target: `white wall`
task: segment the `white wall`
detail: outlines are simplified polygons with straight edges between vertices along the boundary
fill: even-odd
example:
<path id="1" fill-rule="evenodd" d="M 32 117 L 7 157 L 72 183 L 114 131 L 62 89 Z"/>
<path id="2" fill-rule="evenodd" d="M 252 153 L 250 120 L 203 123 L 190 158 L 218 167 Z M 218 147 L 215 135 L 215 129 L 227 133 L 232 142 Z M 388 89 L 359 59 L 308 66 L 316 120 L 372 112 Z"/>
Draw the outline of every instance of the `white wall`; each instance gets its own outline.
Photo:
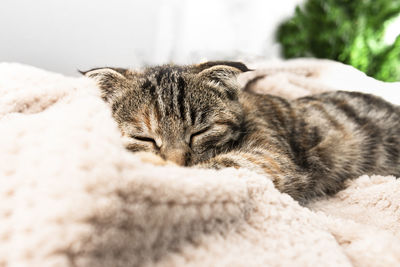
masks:
<path id="1" fill-rule="evenodd" d="M 264 57 L 279 57 L 279 47 L 273 40 L 273 34 L 279 21 L 293 13 L 294 5 L 302 0 L 286 0 L 278 2 L 267 0 L 138 0 L 134 1 L 124 0 L 0 0 L 0 61 L 11 61 L 24 63 L 67 74 L 76 74 L 76 69 L 86 69 L 98 66 L 110 66 L 133 67 L 145 64 L 157 64 L 169 62 L 185 63 L 196 62 L 203 59 L 226 59 Z"/>
<path id="2" fill-rule="evenodd" d="M 162 51 L 156 57 L 165 61 L 171 60 L 183 63 L 205 59 L 236 58 L 264 58 L 276 57 L 280 55 L 279 45 L 275 42 L 274 37 L 277 26 L 282 20 L 293 14 L 296 4 L 303 2 L 299 0 L 285 0 L 281 1 L 261 0 L 203 0 L 169 1 L 161 1 L 161 13 L 166 17 L 159 22 L 158 41 L 156 51 Z M 172 39 L 166 43 L 161 40 Z"/>

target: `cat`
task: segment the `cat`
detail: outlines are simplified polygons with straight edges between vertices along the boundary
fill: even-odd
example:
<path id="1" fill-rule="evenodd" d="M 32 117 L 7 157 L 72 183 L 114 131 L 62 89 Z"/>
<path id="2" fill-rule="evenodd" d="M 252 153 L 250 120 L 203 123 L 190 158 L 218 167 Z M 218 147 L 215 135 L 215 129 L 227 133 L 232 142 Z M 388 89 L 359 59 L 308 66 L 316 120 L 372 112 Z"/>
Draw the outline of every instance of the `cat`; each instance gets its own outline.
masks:
<path id="1" fill-rule="evenodd" d="M 102 93 L 102 98 L 110 105 L 113 117 L 117 123 L 123 136 L 128 139 L 127 149 L 134 151 L 150 151 L 181 166 L 220 169 L 229 167 L 250 169 L 271 179 L 278 190 L 288 194 L 302 204 L 316 197 L 331 195 L 344 188 L 345 180 L 365 174 L 393 175 L 400 178 L 400 108 L 391 104 L 376 96 L 357 92 L 337 91 L 304 97 L 289 101 L 278 96 L 262 95 L 242 90 L 236 78 L 239 73 L 251 71 L 241 62 L 213 61 L 194 65 L 167 65 L 148 67 L 138 71 L 119 68 L 100 68 L 81 73 L 90 78 L 95 79 Z"/>

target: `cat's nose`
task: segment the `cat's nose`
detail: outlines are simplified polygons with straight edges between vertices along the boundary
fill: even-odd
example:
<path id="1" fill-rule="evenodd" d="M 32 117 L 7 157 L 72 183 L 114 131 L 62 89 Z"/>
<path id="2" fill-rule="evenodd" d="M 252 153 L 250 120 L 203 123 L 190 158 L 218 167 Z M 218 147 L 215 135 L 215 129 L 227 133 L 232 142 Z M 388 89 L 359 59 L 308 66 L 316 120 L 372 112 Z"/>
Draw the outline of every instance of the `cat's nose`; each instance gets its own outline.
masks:
<path id="1" fill-rule="evenodd" d="M 171 161 L 181 166 L 185 166 L 186 164 L 186 151 L 181 149 L 171 149 L 164 155 L 166 159 L 167 160 Z"/>

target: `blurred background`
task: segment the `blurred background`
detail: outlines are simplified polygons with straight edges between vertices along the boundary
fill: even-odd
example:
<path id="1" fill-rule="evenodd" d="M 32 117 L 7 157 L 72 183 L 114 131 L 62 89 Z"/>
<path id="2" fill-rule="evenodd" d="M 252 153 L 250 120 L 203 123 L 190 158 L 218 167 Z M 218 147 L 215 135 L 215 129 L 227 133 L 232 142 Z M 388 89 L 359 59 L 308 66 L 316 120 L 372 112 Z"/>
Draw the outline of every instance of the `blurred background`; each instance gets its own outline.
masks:
<path id="1" fill-rule="evenodd" d="M 178 63 L 195 63 L 199 61 L 221 59 L 255 61 L 281 58 L 310 57 L 329 58 L 353 65 L 369 75 L 385 81 L 400 80 L 400 0 L 291 0 L 277 1 L 255 0 L 115 0 L 111 1 L 103 0 L 0 0 L 0 61 L 18 62 L 69 75 L 77 75 L 76 69 L 87 69 L 100 66 L 136 67 L 149 64 Z"/>

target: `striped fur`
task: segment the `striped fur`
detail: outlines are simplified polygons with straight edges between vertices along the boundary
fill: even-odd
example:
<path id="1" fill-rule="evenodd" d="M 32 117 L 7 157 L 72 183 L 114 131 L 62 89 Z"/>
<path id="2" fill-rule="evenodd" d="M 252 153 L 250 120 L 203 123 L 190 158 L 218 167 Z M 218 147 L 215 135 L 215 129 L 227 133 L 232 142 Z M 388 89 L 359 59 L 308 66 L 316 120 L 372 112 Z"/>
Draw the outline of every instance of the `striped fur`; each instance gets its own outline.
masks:
<path id="1" fill-rule="evenodd" d="M 375 174 L 400 176 L 400 108 L 374 96 L 355 92 L 330 92 L 289 101 L 275 96 L 260 95 L 240 90 L 235 76 L 242 71 L 248 71 L 247 66 L 237 62 L 209 62 L 199 65 L 185 66 L 167 65 L 147 68 L 136 72 L 128 70 L 107 68 L 91 70 L 85 73 L 88 77 L 96 79 L 103 93 L 104 100 L 110 103 L 114 117 L 118 124 L 124 137 L 129 140 L 127 148 L 133 151 L 151 151 L 166 159 L 181 165 L 220 169 L 229 167 L 250 169 L 269 177 L 280 191 L 287 193 L 302 203 L 314 197 L 332 194 L 343 188 L 345 180 L 364 174 Z"/>

